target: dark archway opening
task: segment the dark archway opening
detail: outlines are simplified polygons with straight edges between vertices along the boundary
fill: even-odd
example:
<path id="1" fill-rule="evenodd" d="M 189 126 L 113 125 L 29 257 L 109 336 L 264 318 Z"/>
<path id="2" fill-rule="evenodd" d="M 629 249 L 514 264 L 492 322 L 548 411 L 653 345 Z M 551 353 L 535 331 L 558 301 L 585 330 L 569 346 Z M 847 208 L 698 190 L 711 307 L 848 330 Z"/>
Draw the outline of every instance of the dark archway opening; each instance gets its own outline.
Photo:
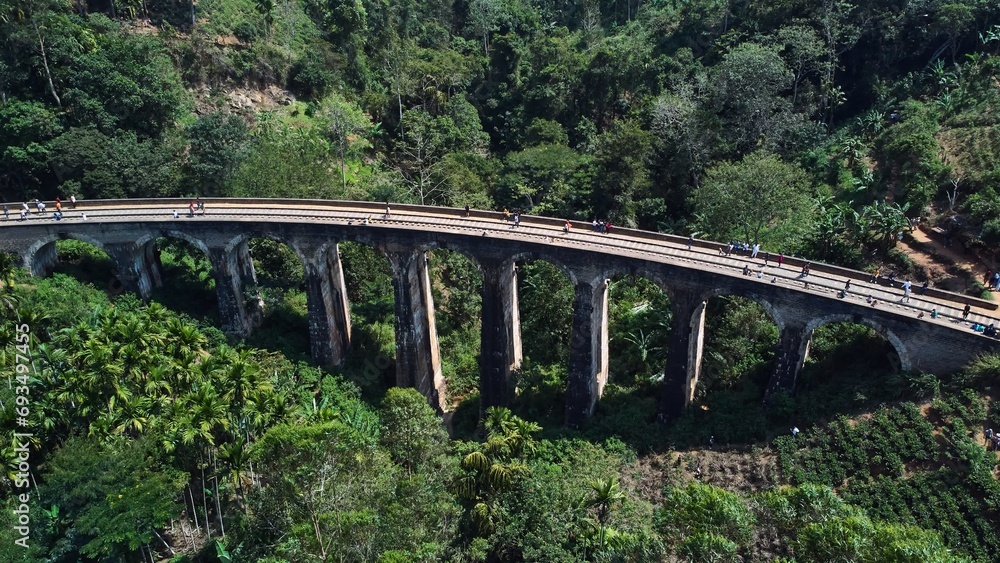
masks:
<path id="1" fill-rule="evenodd" d="M 395 386 L 396 380 L 395 363 L 395 303 L 391 267 L 387 258 L 375 248 L 361 243 L 351 242 L 342 242 L 338 245 L 351 317 L 351 349 L 340 369 L 345 378 L 359 385 L 366 398 L 372 401 L 378 401 L 389 387 Z"/>
<path id="2" fill-rule="evenodd" d="M 310 352 L 308 310 L 305 288 L 303 264 L 298 256 L 286 243 L 266 238 L 252 238 L 247 241 L 257 284 L 256 288 L 244 287 L 244 293 L 248 299 L 255 299 L 254 290 L 258 291 L 263 304 L 263 317 L 261 325 L 255 329 L 247 339 L 248 345 L 259 348 L 281 351 L 287 358 L 308 361 Z"/>
<path id="3" fill-rule="evenodd" d="M 888 399 L 903 398 L 910 388 L 891 375 L 899 373 L 900 361 L 898 353 L 887 339 L 871 327 L 850 322 L 834 322 L 816 328 L 810 337 L 808 357 L 797 379 L 794 397 L 797 416 L 807 423 L 823 421 L 841 414 L 847 414 L 869 410 Z"/>
<path id="4" fill-rule="evenodd" d="M 155 241 L 161 266 L 162 287 L 154 288 L 152 299 L 171 309 L 187 315 L 204 323 L 219 327 L 218 303 L 212 266 L 208 258 L 201 249 L 184 239 L 161 237 Z"/>
<path id="5" fill-rule="evenodd" d="M 106 252 L 93 244 L 84 241 L 73 239 L 66 239 L 53 242 L 57 252 L 58 260 L 53 266 L 50 273 L 68 275 L 83 283 L 88 283 L 99 289 L 105 290 L 109 295 L 117 295 L 123 293 L 125 289 L 116 273 L 114 265 Z"/>
<path id="6" fill-rule="evenodd" d="M 518 299 L 523 357 L 521 367 L 514 374 L 516 396 L 512 408 L 519 416 L 537 422 L 545 428 L 557 428 L 563 425 L 565 417 L 565 397 L 573 312 L 574 288 L 568 276 L 556 266 L 546 261 L 536 260 L 517 263 Z"/>
<path id="7" fill-rule="evenodd" d="M 639 449 L 645 449 L 659 432 L 650 427 L 655 421 L 663 378 L 673 314 L 669 298 L 658 285 L 646 278 L 632 275 L 617 275 L 612 277 L 609 285 L 608 330 L 608 378 L 603 394 L 597 405 L 594 417 L 588 425 L 587 434 L 596 439 L 616 436 Z"/>
<path id="8" fill-rule="evenodd" d="M 745 297 L 727 295 L 710 298 L 706 303 L 701 369 L 694 390 L 694 396 L 685 413 L 670 429 L 671 440 L 679 447 L 706 447 L 712 442 L 720 447 L 758 442 L 766 439 L 773 423 L 763 405 L 764 393 L 774 368 L 774 361 L 779 335 L 777 324 L 762 305 Z"/>
<path id="9" fill-rule="evenodd" d="M 479 364 L 482 312 L 482 289 L 483 279 L 476 263 L 466 256 L 452 251 L 439 249 L 429 252 L 429 263 L 435 312 L 435 319 L 442 369 L 448 386 L 449 403 L 454 406 L 466 401 L 478 401 L 479 387 Z"/>

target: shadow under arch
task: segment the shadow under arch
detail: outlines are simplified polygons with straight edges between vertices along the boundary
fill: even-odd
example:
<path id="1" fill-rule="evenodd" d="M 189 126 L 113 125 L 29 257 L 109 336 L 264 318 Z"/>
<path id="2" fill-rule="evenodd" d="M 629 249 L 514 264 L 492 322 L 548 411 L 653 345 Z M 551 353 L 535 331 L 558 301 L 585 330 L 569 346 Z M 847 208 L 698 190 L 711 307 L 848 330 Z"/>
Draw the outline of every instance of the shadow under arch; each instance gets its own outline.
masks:
<path id="1" fill-rule="evenodd" d="M 357 384 L 366 398 L 374 402 L 379 401 L 386 389 L 395 385 L 396 346 L 395 309 L 395 295 L 393 287 L 393 272 L 390 262 L 383 249 L 368 239 L 349 237 L 321 244 L 319 251 L 320 256 L 336 250 L 343 274 L 345 299 L 348 304 L 351 328 L 350 352 L 338 369 L 349 380 Z"/>
<path id="2" fill-rule="evenodd" d="M 706 369 L 706 356 L 720 360 L 713 363 L 731 366 L 742 359 L 731 355 L 740 355 L 755 344 L 755 339 L 749 339 L 734 350 L 727 344 L 742 337 L 739 333 L 733 334 L 726 325 L 726 317 L 734 308 L 713 310 L 713 304 L 726 299 L 743 301 L 751 307 L 760 307 L 777 329 L 773 342 L 768 341 L 760 352 L 764 362 L 758 369 L 761 381 L 755 382 L 763 391 L 769 371 L 768 367 L 777 349 L 778 340 L 786 322 L 777 308 L 768 300 L 755 293 L 714 288 L 696 293 L 694 300 L 696 304 L 689 320 L 678 319 L 675 328 L 690 327 L 691 333 L 687 357 L 687 375 L 684 387 L 685 405 L 689 406 L 707 393 L 712 384 L 721 379 L 720 374 Z M 733 374 L 726 380 L 729 386 L 752 371 L 737 377 Z M 667 361 L 674 362 L 679 358 L 668 358 Z M 755 336 L 759 327 L 753 327 Z"/>
<path id="3" fill-rule="evenodd" d="M 805 360 L 808 356 L 810 342 L 816 329 L 834 323 L 845 323 L 865 326 L 872 329 L 886 340 L 894 350 L 899 360 L 899 370 L 904 372 L 913 371 L 912 362 L 905 344 L 894 332 L 872 319 L 861 315 L 835 314 L 812 319 L 806 326 L 802 346 L 799 351 L 799 357 Z"/>
<path id="4" fill-rule="evenodd" d="M 478 418 L 481 380 L 482 333 L 483 313 L 483 290 L 486 273 L 481 263 L 467 252 L 445 246 L 433 245 L 422 250 L 427 254 L 434 314 L 434 322 L 442 373 L 446 382 L 448 393 L 447 401 L 460 424 L 467 418 Z"/>
<path id="5" fill-rule="evenodd" d="M 107 255 L 107 249 L 104 242 L 99 239 L 77 231 L 65 231 L 55 235 L 50 235 L 40 239 L 32 244 L 25 253 L 23 258 L 25 267 L 34 277 L 43 277 L 58 263 L 58 253 L 56 249 L 56 243 L 63 240 L 74 240 L 90 244 Z"/>
<path id="6" fill-rule="evenodd" d="M 567 387 L 570 368 L 570 353 L 573 335 L 574 304 L 579 276 L 564 262 L 552 259 L 548 254 L 529 250 L 507 256 L 503 262 L 504 266 L 514 268 L 516 280 L 517 317 L 519 328 L 521 363 L 512 375 L 514 392 L 511 408 L 522 417 L 537 421 L 544 426 L 558 427 L 564 423 Z"/>

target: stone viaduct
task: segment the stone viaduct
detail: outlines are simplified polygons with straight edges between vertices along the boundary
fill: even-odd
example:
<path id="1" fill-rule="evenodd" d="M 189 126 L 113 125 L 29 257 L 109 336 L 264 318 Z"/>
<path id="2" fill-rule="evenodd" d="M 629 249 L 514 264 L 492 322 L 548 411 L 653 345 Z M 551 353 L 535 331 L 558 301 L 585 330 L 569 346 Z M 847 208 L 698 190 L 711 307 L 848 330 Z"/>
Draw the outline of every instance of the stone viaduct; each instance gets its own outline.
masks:
<path id="1" fill-rule="evenodd" d="M 768 268 L 764 277 L 742 275 L 746 260 L 720 256 L 718 243 L 695 241 L 690 249 L 686 238 L 625 229 L 603 236 L 581 222 L 564 233 L 563 220 L 526 216 L 516 230 L 493 212 L 474 212 L 468 218 L 458 209 L 395 205 L 387 219 L 384 204 L 293 200 L 206 200 L 207 214 L 187 215 L 187 203 L 176 200 L 99 201 L 82 203 L 59 221 L 35 214 L 28 221 L 0 221 L 0 251 L 16 254 L 33 276 L 44 276 L 57 260 L 55 241 L 76 238 L 106 251 L 123 286 L 148 300 L 154 287 L 164 284 L 156 242 L 159 237 L 182 238 L 205 253 L 213 268 L 223 329 L 234 336 L 247 336 L 262 319 L 262 308 L 247 242 L 256 236 L 286 243 L 304 265 L 312 356 L 318 364 L 336 365 L 350 350 L 351 322 L 337 243 L 350 240 L 380 249 L 391 265 L 394 286 L 397 385 L 417 387 L 433 406 L 446 411 L 445 385 L 440 365 L 426 252 L 439 247 L 461 253 L 476 262 L 483 276 L 480 370 L 481 409 L 510 402 L 513 394 L 511 375 L 522 360 L 515 263 L 527 260 L 546 260 L 562 270 L 575 288 L 566 398 L 566 424 L 578 428 L 593 414 L 606 382 L 608 370 L 608 279 L 617 274 L 641 275 L 666 291 L 674 310 L 659 408 L 662 420 L 678 416 L 692 399 L 700 370 L 707 299 L 732 294 L 755 300 L 770 314 L 780 331 L 775 367 L 766 394 L 793 390 L 814 330 L 827 323 L 846 321 L 870 326 L 885 337 L 899 355 L 900 368 L 941 374 L 955 371 L 979 353 L 997 349 L 997 341 L 977 334 L 956 321 L 965 302 L 978 308 L 972 317 L 988 323 L 982 312 L 997 308 L 991 303 L 934 290 L 908 304 L 896 304 L 900 292 L 869 285 L 866 292 L 883 300 L 882 306 L 872 307 L 856 292 L 868 282 L 866 274 L 814 263 L 810 277 L 800 278 L 796 259 L 787 258 L 783 269 Z M 916 319 L 918 313 L 934 307 L 944 314 L 939 319 Z M 838 296 L 845 279 L 857 280 L 850 298 Z M 185 212 L 174 219 L 173 208 Z"/>

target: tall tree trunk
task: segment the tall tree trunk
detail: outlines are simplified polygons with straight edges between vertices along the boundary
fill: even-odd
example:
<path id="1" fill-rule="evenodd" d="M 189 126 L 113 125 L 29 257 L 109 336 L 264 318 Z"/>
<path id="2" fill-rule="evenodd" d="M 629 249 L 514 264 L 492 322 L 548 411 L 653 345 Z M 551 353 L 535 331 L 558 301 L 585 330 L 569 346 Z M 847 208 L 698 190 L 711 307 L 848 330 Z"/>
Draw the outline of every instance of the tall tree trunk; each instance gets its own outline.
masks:
<path id="1" fill-rule="evenodd" d="M 225 538 L 225 532 L 223 514 L 221 509 L 221 505 L 218 482 L 218 472 L 217 457 L 210 452 L 214 469 L 213 474 L 216 508 L 222 537 Z"/>
<path id="2" fill-rule="evenodd" d="M 195 501 L 193 497 L 193 492 L 190 485 L 190 479 L 187 486 L 188 489 L 194 521 L 195 525 L 195 529 L 200 531 L 200 527 L 198 521 Z"/>
<path id="3" fill-rule="evenodd" d="M 61 101 L 55 89 L 48 63 L 47 62 L 47 56 L 43 39 L 37 24 L 34 14 L 32 12 L 31 20 L 39 45 L 44 69 L 46 76 L 50 92 L 56 101 L 58 106 L 61 107 Z"/>
<path id="4" fill-rule="evenodd" d="M 209 520 L 209 512 L 207 506 L 207 499 L 205 473 L 205 469 L 203 464 L 201 467 L 201 484 L 203 500 L 203 507 L 205 512 L 206 528 L 206 532 L 209 539 L 211 539 L 211 534 Z"/>
<path id="5" fill-rule="evenodd" d="M 116 9 L 115 5 L 114 0 L 109 0 L 109 6 L 112 20 L 117 18 Z"/>
<path id="6" fill-rule="evenodd" d="M 190 0 L 191 23 L 193 29 L 196 23 L 195 10 L 194 0 Z"/>

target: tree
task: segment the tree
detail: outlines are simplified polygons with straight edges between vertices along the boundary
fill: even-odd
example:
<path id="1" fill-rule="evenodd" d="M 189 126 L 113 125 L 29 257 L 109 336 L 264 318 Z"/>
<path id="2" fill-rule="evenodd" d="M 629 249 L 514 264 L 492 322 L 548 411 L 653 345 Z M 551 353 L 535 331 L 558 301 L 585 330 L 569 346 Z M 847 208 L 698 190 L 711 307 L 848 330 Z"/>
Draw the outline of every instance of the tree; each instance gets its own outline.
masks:
<path id="1" fill-rule="evenodd" d="M 475 445 L 461 460 L 462 474 L 451 485 L 451 489 L 466 502 L 468 516 L 480 536 L 490 535 L 501 523 L 503 516 L 501 497 L 511 490 L 515 483 L 529 474 L 530 470 L 525 461 L 525 453 L 533 450 L 535 444 L 533 434 L 541 429 L 538 425 L 524 420 L 511 414 L 507 408 L 491 407 L 487 412 L 485 421 L 487 436 L 485 443 Z"/>
<path id="2" fill-rule="evenodd" d="M 444 453 L 447 440 L 447 435 L 441 421 L 422 395 L 416 389 L 395 387 L 388 390 L 380 408 L 382 425 L 381 440 L 391 457 L 410 473 L 420 471 L 431 459 Z"/>
<path id="3" fill-rule="evenodd" d="M 792 85 L 793 75 L 774 48 L 765 47 L 754 43 L 744 43 L 730 50 L 719 64 L 712 68 L 713 108 L 723 121 L 727 133 L 724 138 L 730 141 L 737 153 L 743 154 L 761 145 L 773 146 L 780 142 L 782 132 L 788 129 L 791 121 L 791 105 L 782 95 Z"/>
<path id="4" fill-rule="evenodd" d="M 249 131 L 244 120 L 234 114 L 226 115 L 217 112 L 201 117 L 185 132 L 189 146 L 187 166 L 187 173 L 196 187 L 195 192 L 207 196 L 221 196 L 225 194 L 228 184 L 236 169 L 247 155 L 249 147 Z"/>
<path id="5" fill-rule="evenodd" d="M 636 227 L 639 201 L 647 197 L 650 184 L 648 164 L 653 139 L 652 135 L 633 120 L 615 122 L 611 129 L 598 137 L 594 151 L 594 186 L 592 194 L 593 212 L 601 217 L 612 218 L 622 226 Z"/>
<path id="6" fill-rule="evenodd" d="M 616 475 L 605 479 L 596 479 L 591 484 L 592 493 L 586 502 L 586 506 L 596 508 L 597 521 L 600 529 L 598 546 L 602 551 L 605 546 L 605 527 L 613 511 L 627 496 L 621 491 Z"/>
<path id="7" fill-rule="evenodd" d="M 812 206 L 809 196 L 809 181 L 804 171 L 796 165 L 784 163 L 777 156 L 763 152 L 756 152 L 735 163 L 725 162 L 713 166 L 706 174 L 705 181 L 692 192 L 691 199 L 700 225 L 706 233 L 719 240 L 740 239 L 772 248 L 794 244 L 811 221 Z"/>
<path id="8" fill-rule="evenodd" d="M 363 149 L 371 146 L 365 135 L 371 132 L 374 126 L 369 119 L 357 105 L 344 99 L 340 94 L 334 93 L 321 100 L 319 112 L 321 116 L 327 120 L 330 139 L 339 157 L 343 190 L 347 192 L 346 158 L 358 156 Z"/>

